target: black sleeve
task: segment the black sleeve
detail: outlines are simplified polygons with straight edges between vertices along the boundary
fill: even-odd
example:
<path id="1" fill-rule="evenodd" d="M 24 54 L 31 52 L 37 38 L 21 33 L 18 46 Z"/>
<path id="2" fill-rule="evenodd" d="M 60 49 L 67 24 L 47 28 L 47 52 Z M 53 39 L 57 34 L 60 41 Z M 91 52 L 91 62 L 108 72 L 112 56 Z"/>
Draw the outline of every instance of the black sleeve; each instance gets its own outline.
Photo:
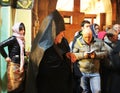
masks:
<path id="1" fill-rule="evenodd" d="M 12 41 L 13 42 L 16 38 L 12 36 L 12 37 L 9 38 L 0 43 L 0 51 L 1 55 L 5 58 L 8 56 L 4 48 L 10 45 Z"/>
<path id="2" fill-rule="evenodd" d="M 68 42 L 66 38 L 63 38 L 61 42 L 59 47 L 64 51 L 64 53 L 70 52 L 70 48 Z"/>

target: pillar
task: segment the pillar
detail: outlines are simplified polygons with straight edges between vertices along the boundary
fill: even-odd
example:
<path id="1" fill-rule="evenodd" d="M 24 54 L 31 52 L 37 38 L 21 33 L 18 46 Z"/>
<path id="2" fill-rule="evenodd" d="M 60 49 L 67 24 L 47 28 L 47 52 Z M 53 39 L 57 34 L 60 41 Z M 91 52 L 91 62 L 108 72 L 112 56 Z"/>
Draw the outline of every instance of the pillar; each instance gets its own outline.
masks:
<path id="1" fill-rule="evenodd" d="M 11 7 L 9 6 L 2 6 L 1 9 L 1 19 L 2 23 L 1 21 L 0 34 L 0 42 L 1 42 L 9 37 L 11 32 Z M 1 89 L 0 93 L 7 93 L 7 75 L 6 70 L 7 64 L 4 58 L 0 55 L 0 79 L 1 85 L 0 84 L 1 88 Z"/>

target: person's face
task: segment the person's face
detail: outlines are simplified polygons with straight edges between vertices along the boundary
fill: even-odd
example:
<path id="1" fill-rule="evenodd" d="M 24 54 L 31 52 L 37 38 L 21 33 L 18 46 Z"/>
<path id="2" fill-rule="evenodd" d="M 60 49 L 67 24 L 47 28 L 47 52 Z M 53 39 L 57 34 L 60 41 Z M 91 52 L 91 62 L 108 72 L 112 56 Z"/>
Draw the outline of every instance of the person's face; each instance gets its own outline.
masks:
<path id="1" fill-rule="evenodd" d="M 88 23 L 84 24 L 84 26 L 82 28 L 82 30 L 88 28 L 90 28 L 90 24 Z"/>
<path id="2" fill-rule="evenodd" d="M 95 26 L 95 32 L 98 33 L 99 31 L 99 26 Z"/>
<path id="3" fill-rule="evenodd" d="M 114 26 L 114 28 L 117 32 L 119 35 L 120 31 L 120 25 L 118 24 Z"/>
<path id="4" fill-rule="evenodd" d="M 90 29 L 86 29 L 83 33 L 83 37 L 84 41 L 88 44 L 90 44 L 92 40 L 92 31 Z"/>
<path id="5" fill-rule="evenodd" d="M 114 34 L 111 38 L 111 40 L 112 42 L 116 42 L 118 39 L 118 33 L 116 32 L 114 32 Z"/>
<path id="6" fill-rule="evenodd" d="M 24 29 L 19 31 L 20 35 L 25 35 L 25 30 Z"/>
<path id="7" fill-rule="evenodd" d="M 64 36 L 64 31 L 60 32 L 56 37 L 55 40 L 55 44 L 61 43 L 62 39 Z"/>

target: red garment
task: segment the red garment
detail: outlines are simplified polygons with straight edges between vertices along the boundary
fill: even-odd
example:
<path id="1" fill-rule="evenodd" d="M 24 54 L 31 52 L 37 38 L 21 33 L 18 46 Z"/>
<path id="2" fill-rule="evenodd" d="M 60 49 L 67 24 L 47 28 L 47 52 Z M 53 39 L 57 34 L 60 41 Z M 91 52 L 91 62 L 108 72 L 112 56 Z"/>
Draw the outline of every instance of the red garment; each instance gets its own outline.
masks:
<path id="1" fill-rule="evenodd" d="M 103 40 L 106 34 L 106 31 L 101 31 L 99 32 L 98 33 L 98 38 L 102 40 Z"/>

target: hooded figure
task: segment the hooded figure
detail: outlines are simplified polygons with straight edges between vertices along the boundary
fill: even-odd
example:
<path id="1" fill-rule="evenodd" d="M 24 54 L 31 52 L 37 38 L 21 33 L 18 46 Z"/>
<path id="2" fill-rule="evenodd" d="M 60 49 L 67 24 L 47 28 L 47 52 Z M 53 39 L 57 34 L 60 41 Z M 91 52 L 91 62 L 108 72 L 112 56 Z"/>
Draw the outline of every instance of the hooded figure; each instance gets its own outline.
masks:
<path id="1" fill-rule="evenodd" d="M 57 35 L 61 32 L 65 30 L 64 23 L 63 19 L 57 10 L 56 10 L 53 12 L 44 19 L 41 26 L 39 31 L 33 43 L 32 50 L 31 48 L 30 60 L 28 69 L 27 80 L 26 89 L 26 93 L 71 93 L 72 91 L 72 80 L 71 65 L 70 60 L 64 55 L 68 52 L 70 52 L 69 44 L 65 38 L 62 38 L 62 39 L 61 43 L 56 45 L 54 42 L 55 39 Z"/>
<path id="2" fill-rule="evenodd" d="M 97 24 L 92 24 L 90 27 L 92 31 L 94 37 L 97 38 L 98 31 L 98 27 L 97 29 L 95 28 L 99 25 Z"/>

